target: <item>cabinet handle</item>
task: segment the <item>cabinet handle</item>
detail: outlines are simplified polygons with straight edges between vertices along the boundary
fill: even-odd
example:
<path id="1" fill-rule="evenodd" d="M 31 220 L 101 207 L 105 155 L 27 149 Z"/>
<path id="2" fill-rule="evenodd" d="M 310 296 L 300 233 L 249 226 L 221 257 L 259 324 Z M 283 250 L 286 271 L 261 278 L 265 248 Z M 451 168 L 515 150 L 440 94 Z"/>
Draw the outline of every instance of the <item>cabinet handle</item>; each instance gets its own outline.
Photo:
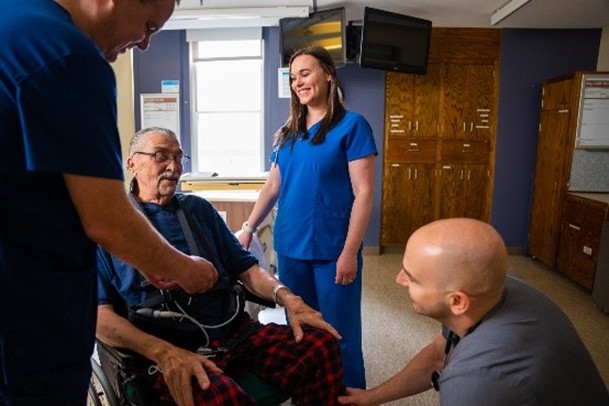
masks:
<path id="1" fill-rule="evenodd" d="M 416 120 L 415 123 L 415 131 L 419 132 L 418 131 L 419 127 L 418 120 Z"/>
<path id="2" fill-rule="evenodd" d="M 574 229 L 576 230 L 580 230 L 580 227 L 577 226 L 573 224 L 569 224 L 569 227 Z"/>
<path id="3" fill-rule="evenodd" d="M 415 169 L 415 173 L 414 171 L 415 174 L 414 179 L 416 180 L 418 177 L 418 169 Z"/>
<path id="4" fill-rule="evenodd" d="M 472 122 L 470 122 L 470 132 L 473 132 L 474 127 L 474 123 Z"/>
<path id="5" fill-rule="evenodd" d="M 464 176 L 464 172 L 462 169 L 460 172 L 460 180 L 463 180 Z"/>
<path id="6" fill-rule="evenodd" d="M 561 109 L 557 111 L 559 112 L 558 113 L 562 114 L 567 113 L 570 111 L 567 109 Z"/>
<path id="7" fill-rule="evenodd" d="M 471 177 L 471 170 L 468 170 L 467 180 L 470 181 Z"/>
<path id="8" fill-rule="evenodd" d="M 410 119 L 408 122 L 408 130 L 410 131 L 412 128 L 412 122 Z"/>
<path id="9" fill-rule="evenodd" d="M 408 171 L 408 180 L 411 180 L 411 168 L 409 168 Z"/>
<path id="10" fill-rule="evenodd" d="M 467 131 L 466 130 L 466 122 L 463 122 L 463 132 Z"/>

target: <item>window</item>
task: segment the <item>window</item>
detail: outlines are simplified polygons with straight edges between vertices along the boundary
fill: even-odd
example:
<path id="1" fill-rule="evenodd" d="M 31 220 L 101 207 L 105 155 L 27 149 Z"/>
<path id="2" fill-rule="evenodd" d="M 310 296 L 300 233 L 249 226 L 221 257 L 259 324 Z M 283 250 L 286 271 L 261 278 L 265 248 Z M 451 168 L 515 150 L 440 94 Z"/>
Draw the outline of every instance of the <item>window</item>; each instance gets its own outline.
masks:
<path id="1" fill-rule="evenodd" d="M 215 172 L 222 176 L 254 176 L 262 172 L 263 140 L 263 73 L 262 42 L 259 29 L 257 35 L 245 30 L 245 34 L 212 30 L 202 30 L 206 31 L 195 41 L 191 41 L 192 69 L 192 100 L 194 101 L 192 135 L 192 144 L 193 172 Z"/>

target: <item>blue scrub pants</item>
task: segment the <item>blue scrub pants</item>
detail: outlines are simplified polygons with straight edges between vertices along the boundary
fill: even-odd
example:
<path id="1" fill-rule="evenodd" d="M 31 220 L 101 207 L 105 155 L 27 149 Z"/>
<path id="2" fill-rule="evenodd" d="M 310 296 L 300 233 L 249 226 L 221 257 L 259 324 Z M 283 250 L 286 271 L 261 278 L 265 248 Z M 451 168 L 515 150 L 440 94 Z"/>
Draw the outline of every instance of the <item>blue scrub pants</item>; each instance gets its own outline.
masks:
<path id="1" fill-rule="evenodd" d="M 362 273 L 363 259 L 360 250 L 357 266 L 358 270 L 356 280 L 350 285 L 339 285 L 335 284 L 336 266 L 336 261 L 300 260 L 278 254 L 279 279 L 297 295 L 301 296 L 308 305 L 321 312 L 325 320 L 337 329 L 342 338 L 340 342 L 345 385 L 349 387 L 366 388 L 365 374 L 362 345 L 361 299 L 362 287 Z"/>

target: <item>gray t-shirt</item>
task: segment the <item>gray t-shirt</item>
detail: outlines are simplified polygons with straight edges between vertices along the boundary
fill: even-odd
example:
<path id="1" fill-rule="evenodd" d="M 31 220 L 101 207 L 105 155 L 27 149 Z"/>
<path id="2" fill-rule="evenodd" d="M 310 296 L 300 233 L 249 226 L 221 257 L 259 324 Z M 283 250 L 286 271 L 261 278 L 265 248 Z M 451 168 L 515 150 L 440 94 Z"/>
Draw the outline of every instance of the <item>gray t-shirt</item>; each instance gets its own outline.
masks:
<path id="1" fill-rule="evenodd" d="M 567 316 L 545 295 L 519 280 L 507 277 L 504 298 L 482 321 L 473 331 L 460 340 L 448 355 L 446 366 L 440 376 L 440 404 L 445 405 L 481 406 L 498 405 L 506 406 L 517 405 L 588 405 L 609 405 L 609 393 L 591 357 Z"/>

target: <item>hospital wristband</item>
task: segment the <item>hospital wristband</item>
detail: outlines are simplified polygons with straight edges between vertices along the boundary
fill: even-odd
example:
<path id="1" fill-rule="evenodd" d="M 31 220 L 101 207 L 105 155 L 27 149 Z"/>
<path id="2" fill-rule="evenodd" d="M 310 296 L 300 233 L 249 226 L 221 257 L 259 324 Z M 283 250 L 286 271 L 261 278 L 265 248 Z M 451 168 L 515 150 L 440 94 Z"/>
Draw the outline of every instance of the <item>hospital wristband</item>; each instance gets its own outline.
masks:
<path id="1" fill-rule="evenodd" d="M 246 220 L 242 225 L 242 231 L 252 234 L 253 234 L 257 232 L 257 228 L 251 227 Z"/>

